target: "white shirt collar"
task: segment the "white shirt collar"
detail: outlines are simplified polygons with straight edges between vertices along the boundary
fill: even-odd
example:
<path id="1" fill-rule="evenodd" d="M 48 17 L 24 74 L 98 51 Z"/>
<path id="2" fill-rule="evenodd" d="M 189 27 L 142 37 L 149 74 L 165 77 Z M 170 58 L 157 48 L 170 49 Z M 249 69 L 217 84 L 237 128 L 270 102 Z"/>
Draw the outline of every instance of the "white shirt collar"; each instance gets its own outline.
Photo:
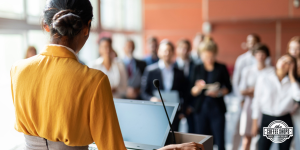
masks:
<path id="1" fill-rule="evenodd" d="M 182 60 L 182 59 L 178 57 L 177 60 L 178 65 L 181 67 L 183 67 L 185 65 L 189 65 L 189 62 L 191 61 L 187 60 Z"/>
<path id="2" fill-rule="evenodd" d="M 56 44 L 49 44 L 49 46 L 53 46 L 64 47 L 65 48 L 74 54 L 77 60 L 78 61 L 79 61 L 78 56 L 73 49 L 70 48 L 62 45 Z"/>
<path id="3" fill-rule="evenodd" d="M 169 71 L 173 70 L 173 66 L 175 66 L 173 64 L 171 65 L 167 68 L 166 69 L 165 63 L 161 60 L 159 60 L 158 63 L 158 67 L 162 70 L 169 70 Z"/>

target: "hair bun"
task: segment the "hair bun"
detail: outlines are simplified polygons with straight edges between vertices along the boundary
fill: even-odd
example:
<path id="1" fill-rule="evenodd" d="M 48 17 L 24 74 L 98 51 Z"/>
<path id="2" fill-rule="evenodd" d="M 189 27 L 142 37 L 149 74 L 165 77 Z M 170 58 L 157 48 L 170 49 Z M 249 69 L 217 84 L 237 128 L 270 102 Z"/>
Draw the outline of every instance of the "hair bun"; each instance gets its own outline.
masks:
<path id="1" fill-rule="evenodd" d="M 70 10 L 63 10 L 59 12 L 53 17 L 53 23 L 52 28 L 58 31 L 59 34 L 63 36 L 73 37 L 77 35 L 81 30 L 83 27 L 83 23 L 81 19 L 78 15 L 76 15 Z"/>

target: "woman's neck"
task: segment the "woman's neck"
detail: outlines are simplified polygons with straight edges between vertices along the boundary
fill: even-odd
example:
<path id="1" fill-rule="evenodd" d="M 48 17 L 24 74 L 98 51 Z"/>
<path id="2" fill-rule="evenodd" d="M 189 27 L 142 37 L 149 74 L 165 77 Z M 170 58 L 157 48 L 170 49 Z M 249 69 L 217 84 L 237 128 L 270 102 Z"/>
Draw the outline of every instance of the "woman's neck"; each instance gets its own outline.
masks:
<path id="1" fill-rule="evenodd" d="M 110 69 L 112 65 L 112 59 L 110 57 L 107 57 L 103 58 L 103 63 L 104 67 L 108 70 L 110 70 Z"/>
<path id="2" fill-rule="evenodd" d="M 278 76 L 279 81 L 283 81 L 282 80 L 286 75 L 287 74 L 282 71 L 283 70 L 277 69 L 276 72 L 277 78 Z"/>
<path id="3" fill-rule="evenodd" d="M 257 64 L 258 70 L 262 70 L 266 67 L 264 62 L 258 62 L 258 66 Z"/>
<path id="4" fill-rule="evenodd" d="M 205 64 L 204 62 L 204 67 L 206 71 L 210 71 L 209 72 L 214 70 L 214 64 Z"/>
<path id="5" fill-rule="evenodd" d="M 70 48 L 76 53 L 80 52 L 75 50 L 77 50 L 77 44 L 71 43 L 67 41 L 69 40 L 65 37 L 61 37 L 60 39 L 51 39 L 50 44 L 55 44 L 65 46 Z"/>

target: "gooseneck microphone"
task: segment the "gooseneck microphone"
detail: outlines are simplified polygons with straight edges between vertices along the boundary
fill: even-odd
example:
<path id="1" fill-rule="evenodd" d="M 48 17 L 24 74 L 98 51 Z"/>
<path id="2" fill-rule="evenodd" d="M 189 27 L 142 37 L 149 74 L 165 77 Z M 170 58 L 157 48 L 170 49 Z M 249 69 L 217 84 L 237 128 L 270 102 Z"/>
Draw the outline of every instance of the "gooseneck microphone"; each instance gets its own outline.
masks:
<path id="1" fill-rule="evenodd" d="M 153 82 L 154 85 L 158 90 L 162 103 L 167 117 L 169 124 L 170 127 L 172 132 L 173 138 L 173 144 L 176 144 L 175 136 L 174 131 L 171 124 L 168 114 L 166 110 L 166 109 L 163 98 L 162 99 L 161 93 L 159 87 L 160 86 L 159 81 L 158 79 L 154 79 Z"/>

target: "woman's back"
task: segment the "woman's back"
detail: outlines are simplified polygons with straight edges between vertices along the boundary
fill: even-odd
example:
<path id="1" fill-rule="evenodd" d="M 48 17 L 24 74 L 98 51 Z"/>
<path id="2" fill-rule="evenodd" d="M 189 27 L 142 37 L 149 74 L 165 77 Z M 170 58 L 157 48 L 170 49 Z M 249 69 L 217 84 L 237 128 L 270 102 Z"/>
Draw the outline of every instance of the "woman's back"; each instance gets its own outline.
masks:
<path id="1" fill-rule="evenodd" d="M 101 72 L 87 67 L 78 62 L 76 56 L 66 48 L 58 46 L 48 46 L 42 54 L 29 59 L 18 62 L 11 70 L 12 88 L 13 99 L 16 110 L 16 130 L 25 134 L 45 138 L 51 141 L 60 141 L 70 146 L 85 146 L 95 141 L 99 149 L 103 148 L 112 149 L 123 149 L 124 145 L 116 114 L 109 83 L 107 76 Z"/>

